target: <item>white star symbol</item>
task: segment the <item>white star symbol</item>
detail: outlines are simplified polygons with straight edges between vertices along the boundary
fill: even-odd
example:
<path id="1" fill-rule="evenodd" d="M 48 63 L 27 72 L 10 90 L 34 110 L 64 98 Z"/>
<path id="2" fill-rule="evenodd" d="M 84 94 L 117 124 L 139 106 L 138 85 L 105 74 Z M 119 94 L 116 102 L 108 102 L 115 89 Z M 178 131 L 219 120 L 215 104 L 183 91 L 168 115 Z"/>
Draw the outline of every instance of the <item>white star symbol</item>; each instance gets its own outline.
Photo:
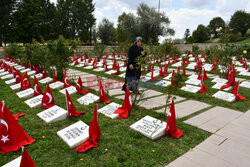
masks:
<path id="1" fill-rule="evenodd" d="M 8 136 L 9 135 L 6 136 L 2 135 L 2 139 L 1 139 L 3 142 L 4 143 L 7 141 L 9 141 Z"/>

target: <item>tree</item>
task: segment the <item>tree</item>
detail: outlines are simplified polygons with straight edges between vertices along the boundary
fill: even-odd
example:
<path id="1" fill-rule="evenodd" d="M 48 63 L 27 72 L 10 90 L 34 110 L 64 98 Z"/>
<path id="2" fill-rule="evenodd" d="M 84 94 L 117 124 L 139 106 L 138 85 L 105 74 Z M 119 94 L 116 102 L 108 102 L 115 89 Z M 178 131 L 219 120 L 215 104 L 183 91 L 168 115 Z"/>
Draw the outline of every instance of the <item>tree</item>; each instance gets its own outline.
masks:
<path id="1" fill-rule="evenodd" d="M 208 26 L 210 30 L 212 36 L 213 35 L 216 39 L 218 36 L 219 35 L 220 35 L 224 33 L 225 25 L 225 21 L 220 17 L 216 17 L 214 18 L 210 21 L 210 22 Z M 221 26 L 221 30 L 220 31 L 216 31 L 220 28 Z"/>
<path id="2" fill-rule="evenodd" d="M 186 29 L 184 34 L 184 38 L 187 44 L 188 39 L 190 36 L 190 30 L 188 29 Z"/>
<path id="3" fill-rule="evenodd" d="M 201 43 L 210 39 L 210 33 L 208 28 L 201 24 L 200 24 L 195 31 L 194 30 L 192 34 L 193 42 L 197 43 L 195 42 L 201 42 Z"/>
<path id="4" fill-rule="evenodd" d="M 248 13 L 244 11 L 238 10 L 240 11 L 236 11 L 231 17 L 229 25 L 232 31 L 235 32 L 240 32 L 242 36 L 243 37 L 246 33 L 247 31 L 250 27 L 250 13 Z"/>
<path id="5" fill-rule="evenodd" d="M 166 16 L 164 12 L 159 12 L 159 14 L 155 8 L 151 8 L 142 2 L 137 9 L 137 16 L 131 13 L 127 13 L 129 14 L 123 13 L 123 14 L 119 16 L 118 20 L 117 33 L 117 38 L 119 42 L 132 41 L 134 41 L 135 37 L 138 36 L 142 36 L 145 43 L 158 43 L 158 37 L 161 36 L 174 35 L 174 30 L 170 28 L 169 27 L 170 21 L 168 17 Z"/>
<path id="6" fill-rule="evenodd" d="M 101 40 L 103 44 L 109 44 L 109 43 L 114 41 L 115 33 L 114 23 L 110 22 L 107 18 L 104 18 L 100 24 L 99 22 L 98 29 L 98 36 Z"/>

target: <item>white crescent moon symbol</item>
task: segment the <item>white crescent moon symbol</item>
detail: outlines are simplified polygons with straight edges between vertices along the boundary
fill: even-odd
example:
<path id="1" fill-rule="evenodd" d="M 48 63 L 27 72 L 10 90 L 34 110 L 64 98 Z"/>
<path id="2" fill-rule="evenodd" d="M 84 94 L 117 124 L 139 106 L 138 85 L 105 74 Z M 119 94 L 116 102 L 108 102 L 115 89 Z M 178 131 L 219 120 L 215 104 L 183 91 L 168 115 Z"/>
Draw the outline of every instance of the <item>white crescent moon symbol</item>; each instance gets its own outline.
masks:
<path id="1" fill-rule="evenodd" d="M 35 84 L 34 86 L 34 90 L 38 95 L 39 93 L 37 90 L 37 84 Z"/>
<path id="2" fill-rule="evenodd" d="M 129 96 L 129 100 L 131 107 L 132 105 L 131 96 Z"/>
<path id="3" fill-rule="evenodd" d="M 51 103 L 52 102 L 52 98 L 51 94 L 47 92 L 46 94 L 49 98 L 49 102 L 47 103 Z"/>
<path id="4" fill-rule="evenodd" d="M 65 82 L 68 86 L 69 85 L 67 77 L 65 77 Z"/>
<path id="5" fill-rule="evenodd" d="M 28 79 L 26 78 L 23 80 L 23 82 Z"/>
<path id="6" fill-rule="evenodd" d="M 2 119 L 0 119 L 0 124 L 2 124 L 6 126 L 7 132 L 8 130 L 8 126 L 7 122 Z"/>
<path id="7" fill-rule="evenodd" d="M 80 87 L 80 86 L 77 82 L 77 87 L 81 88 Z"/>

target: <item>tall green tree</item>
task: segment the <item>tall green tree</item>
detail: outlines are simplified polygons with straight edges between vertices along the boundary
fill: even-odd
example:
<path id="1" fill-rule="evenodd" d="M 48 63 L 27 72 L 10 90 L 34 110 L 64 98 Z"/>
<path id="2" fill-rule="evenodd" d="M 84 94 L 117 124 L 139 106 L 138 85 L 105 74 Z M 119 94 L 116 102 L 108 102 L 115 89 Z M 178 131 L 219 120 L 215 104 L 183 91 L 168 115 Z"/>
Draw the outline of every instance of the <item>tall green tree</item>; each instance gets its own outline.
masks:
<path id="1" fill-rule="evenodd" d="M 115 31 L 114 25 L 115 24 L 111 22 L 106 18 L 104 18 L 100 24 L 99 22 L 98 29 L 98 36 L 101 40 L 103 44 L 109 44 L 114 41 L 115 35 L 116 29 Z"/>
<path id="2" fill-rule="evenodd" d="M 192 36 L 193 42 L 198 43 L 196 42 L 200 42 L 201 43 L 210 39 L 210 33 L 208 28 L 201 24 L 200 24 L 194 32 L 193 30 Z"/>
<path id="3" fill-rule="evenodd" d="M 229 25 L 232 31 L 235 32 L 240 32 L 242 36 L 243 37 L 246 33 L 247 31 L 250 27 L 250 13 L 244 12 L 246 11 L 238 10 L 240 11 L 236 11 L 232 16 L 230 20 L 230 21 Z"/>
<path id="4" fill-rule="evenodd" d="M 219 35 L 220 35 L 224 33 L 225 25 L 225 21 L 220 17 L 217 17 L 213 18 L 210 22 L 208 26 L 210 28 L 210 32 L 212 36 L 213 35 L 216 39 L 218 36 Z M 223 28 L 219 31 L 217 31 L 217 29 L 221 28 L 219 27 Z"/>

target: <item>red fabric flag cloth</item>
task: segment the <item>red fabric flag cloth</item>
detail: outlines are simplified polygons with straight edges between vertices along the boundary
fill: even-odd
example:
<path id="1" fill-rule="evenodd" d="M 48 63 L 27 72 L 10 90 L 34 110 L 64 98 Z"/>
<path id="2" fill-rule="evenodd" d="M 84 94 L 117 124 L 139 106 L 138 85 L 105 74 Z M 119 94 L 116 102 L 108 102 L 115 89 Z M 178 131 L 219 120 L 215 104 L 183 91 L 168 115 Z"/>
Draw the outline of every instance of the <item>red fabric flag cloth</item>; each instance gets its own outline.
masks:
<path id="1" fill-rule="evenodd" d="M 44 108 L 49 108 L 54 106 L 54 98 L 52 94 L 51 90 L 49 86 L 49 84 L 47 84 L 47 87 L 42 99 L 41 107 Z"/>
<path id="2" fill-rule="evenodd" d="M 165 64 L 164 73 L 167 73 L 168 71 L 168 66 L 169 65 Z"/>
<path id="3" fill-rule="evenodd" d="M 13 116 L 17 122 L 19 119 L 19 117 L 24 116 L 24 113 L 16 113 L 18 114 L 14 114 Z"/>
<path id="4" fill-rule="evenodd" d="M 16 78 L 16 83 L 20 83 L 22 78 L 22 76 L 19 70 L 18 69 L 16 75 L 15 80 Z"/>
<path id="5" fill-rule="evenodd" d="M 80 75 L 76 86 L 77 92 L 77 94 L 86 94 L 92 92 L 90 91 L 83 91 L 82 82 Z"/>
<path id="6" fill-rule="evenodd" d="M 152 82 L 160 80 L 161 79 L 158 79 L 154 78 L 154 71 L 152 67 L 151 72 L 151 79 L 148 81 Z"/>
<path id="7" fill-rule="evenodd" d="M 30 62 L 30 66 L 31 70 L 35 70 L 35 68 L 32 63 L 33 62 Z"/>
<path id="8" fill-rule="evenodd" d="M 78 59 L 76 60 L 75 61 L 74 65 L 78 65 L 79 64 Z"/>
<path id="9" fill-rule="evenodd" d="M 0 102 L 0 147 L 0 153 L 6 153 L 14 151 L 16 151 L 21 147 L 24 145 L 28 145 L 33 143 L 35 140 L 28 135 L 24 130 L 18 123 L 13 116 L 5 104 Z"/>
<path id="10" fill-rule="evenodd" d="M 55 73 L 55 69 L 53 69 L 53 82 L 55 82 L 59 81 L 57 78 Z"/>
<path id="11" fill-rule="evenodd" d="M 17 69 L 16 71 L 15 67 L 13 67 L 12 73 L 14 77 L 15 79 L 17 74 Z"/>
<path id="12" fill-rule="evenodd" d="M 111 101 L 112 100 L 108 100 L 105 92 L 103 87 L 101 78 L 99 78 L 99 101 L 101 102 L 110 103 Z"/>
<path id="13" fill-rule="evenodd" d="M 197 78 L 199 80 L 203 79 L 202 78 L 202 74 L 203 76 L 204 81 L 205 80 L 209 80 L 208 79 L 205 69 L 201 68 Z"/>
<path id="14" fill-rule="evenodd" d="M 120 70 L 119 63 L 117 63 L 116 67 L 117 71 L 113 73 L 110 74 L 112 75 L 116 75 L 120 74 Z"/>
<path id="15" fill-rule="evenodd" d="M 112 68 L 115 69 L 117 65 L 116 63 L 116 59 L 114 59 L 113 63 Z"/>
<path id="16" fill-rule="evenodd" d="M 180 138 L 183 134 L 183 132 L 178 129 L 176 123 L 175 108 L 174 102 L 174 98 L 173 97 L 172 102 L 170 109 L 170 112 L 168 116 L 167 122 L 166 129 L 165 128 L 166 135 L 171 136 L 175 138 Z"/>
<path id="17" fill-rule="evenodd" d="M 128 66 L 127 65 L 127 60 L 125 58 L 124 63 L 124 67 Z"/>
<path id="18" fill-rule="evenodd" d="M 111 69 L 108 69 L 106 62 L 104 65 L 105 71 L 109 71 Z"/>
<path id="19" fill-rule="evenodd" d="M 239 94 L 239 81 L 238 81 L 234 89 L 232 90 L 232 94 L 236 95 L 235 96 L 235 98 L 237 101 L 242 100 L 248 100 L 246 98 Z"/>
<path id="20" fill-rule="evenodd" d="M 177 71 L 177 73 L 180 73 L 180 66 L 178 66 Z"/>
<path id="21" fill-rule="evenodd" d="M 36 167 L 35 163 L 34 162 L 24 147 L 23 151 L 22 158 L 21 157 L 20 167 Z"/>
<path id="22" fill-rule="evenodd" d="M 175 70 L 173 70 L 172 73 L 171 79 L 171 83 L 172 87 L 177 87 L 177 86 L 174 82 L 173 80 L 175 75 Z M 180 85 L 179 86 L 180 88 Z"/>
<path id="23" fill-rule="evenodd" d="M 44 94 L 44 91 L 43 93 L 40 87 L 37 79 L 35 75 L 34 77 L 34 96 L 37 96 L 41 94 Z"/>
<path id="24" fill-rule="evenodd" d="M 207 91 L 207 87 L 206 87 L 204 82 L 204 78 L 202 76 L 201 83 L 201 89 L 197 92 L 201 93 L 205 93 Z"/>
<path id="25" fill-rule="evenodd" d="M 163 76 L 168 76 L 164 74 L 166 73 L 164 71 L 163 73 L 162 67 L 162 65 L 160 66 L 159 75 L 165 77 Z"/>
<path id="26" fill-rule="evenodd" d="M 21 89 L 24 90 L 31 88 L 31 84 L 29 78 L 27 74 L 27 71 L 25 74 L 21 79 Z"/>
<path id="27" fill-rule="evenodd" d="M 66 88 L 66 101 L 68 113 L 68 117 L 76 117 L 80 115 L 81 114 L 86 113 L 86 111 L 82 111 L 80 112 L 76 111 L 76 110 L 73 103 L 67 90 Z"/>
<path id="28" fill-rule="evenodd" d="M 70 87 L 69 81 L 67 77 L 66 72 L 64 72 L 64 88 Z"/>
<path id="29" fill-rule="evenodd" d="M 235 84 L 235 72 L 232 72 L 232 73 L 229 80 L 227 84 L 222 86 L 220 89 L 222 90 L 227 88 L 231 86 L 234 86 Z"/>
<path id="30" fill-rule="evenodd" d="M 36 74 L 41 73 L 38 63 L 36 66 L 35 72 L 36 70 Z"/>
<path id="31" fill-rule="evenodd" d="M 47 76 L 46 71 L 44 66 L 43 68 L 42 75 L 42 79 L 46 78 Z"/>
<path id="32" fill-rule="evenodd" d="M 129 90 L 126 85 L 126 91 L 124 101 L 122 106 L 117 109 L 114 113 L 115 114 L 119 114 L 119 115 L 118 119 L 119 118 L 123 119 L 129 117 L 127 116 L 131 113 L 132 107 L 132 102 Z"/>
<path id="33" fill-rule="evenodd" d="M 76 149 L 77 152 L 85 152 L 91 148 L 96 147 L 98 147 L 98 141 L 100 140 L 101 132 L 98 122 L 97 117 L 97 103 L 94 110 L 94 114 L 93 119 L 89 127 L 89 139 L 81 145 L 78 147 Z"/>
<path id="34" fill-rule="evenodd" d="M 80 59 L 80 61 L 83 62 L 84 60 L 81 54 Z"/>

